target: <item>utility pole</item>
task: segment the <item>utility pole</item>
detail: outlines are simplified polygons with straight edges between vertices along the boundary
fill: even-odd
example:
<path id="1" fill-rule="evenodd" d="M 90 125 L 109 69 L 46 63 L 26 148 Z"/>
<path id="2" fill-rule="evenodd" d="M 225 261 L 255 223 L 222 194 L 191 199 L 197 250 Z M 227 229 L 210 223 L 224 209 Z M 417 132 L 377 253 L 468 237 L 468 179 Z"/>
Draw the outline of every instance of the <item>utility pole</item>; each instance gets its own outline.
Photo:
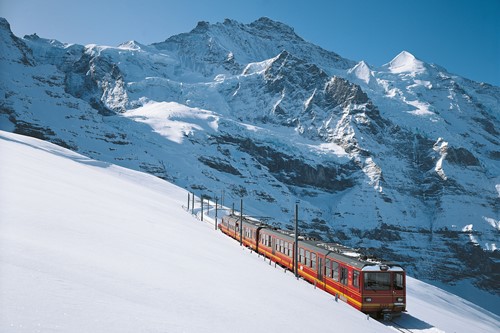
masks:
<path id="1" fill-rule="evenodd" d="M 243 232 L 243 199 L 240 199 L 240 246 L 244 245 L 243 244 L 242 238 Z"/>
<path id="2" fill-rule="evenodd" d="M 294 273 L 297 278 L 299 277 L 298 272 L 298 200 L 296 201 L 295 210 L 295 223 L 294 242 Z"/>
<path id="3" fill-rule="evenodd" d="M 214 226 L 215 224 L 215 230 L 217 230 L 217 221 L 218 209 L 217 204 L 218 206 L 218 199 L 216 195 L 215 200 L 215 221 Z"/>
<path id="4" fill-rule="evenodd" d="M 203 196 L 202 194 L 200 198 L 201 204 L 201 221 L 203 221 L 203 216 L 204 212 L 203 209 L 204 211 L 203 204 Z"/>
<path id="5" fill-rule="evenodd" d="M 189 213 L 190 205 L 190 194 L 188 191 L 188 199 L 187 210 Z"/>
<path id="6" fill-rule="evenodd" d="M 192 211 L 192 215 L 194 215 L 194 208 L 195 200 L 194 193 L 192 193 L 192 208 L 191 206 Z"/>

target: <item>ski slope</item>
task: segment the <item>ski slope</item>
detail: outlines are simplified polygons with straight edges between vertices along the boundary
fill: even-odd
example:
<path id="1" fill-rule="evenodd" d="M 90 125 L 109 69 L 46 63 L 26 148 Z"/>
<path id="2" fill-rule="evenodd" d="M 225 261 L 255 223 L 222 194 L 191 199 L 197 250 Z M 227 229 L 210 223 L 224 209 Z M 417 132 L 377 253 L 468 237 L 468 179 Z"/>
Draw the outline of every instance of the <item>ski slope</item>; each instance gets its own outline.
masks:
<path id="1" fill-rule="evenodd" d="M 184 190 L 153 176 L 91 159 L 43 141 L 0 131 L 0 332 L 7 332 L 289 332 L 339 331 L 346 332 L 395 332 L 395 328 L 372 319 L 305 282 L 275 267 L 214 229 L 212 224 L 200 221 L 182 208 L 187 202 L 187 194 Z M 415 332 L 498 332 L 500 318 L 456 296 L 417 280 L 408 277 L 408 311 L 397 322 Z"/>

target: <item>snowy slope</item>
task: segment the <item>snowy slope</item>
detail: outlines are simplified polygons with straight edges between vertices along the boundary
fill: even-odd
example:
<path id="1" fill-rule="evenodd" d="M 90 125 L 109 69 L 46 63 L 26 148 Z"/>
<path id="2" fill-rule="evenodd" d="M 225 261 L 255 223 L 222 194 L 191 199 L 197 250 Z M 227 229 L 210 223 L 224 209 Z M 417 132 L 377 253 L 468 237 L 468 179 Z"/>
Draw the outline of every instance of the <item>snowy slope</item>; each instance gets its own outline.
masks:
<path id="1" fill-rule="evenodd" d="M 104 162 L 150 173 L 200 195 L 224 197 L 227 206 L 244 198 L 247 214 L 270 218 L 271 223 L 287 227 L 293 219 L 292 206 L 299 199 L 301 208 L 301 230 L 306 234 L 344 243 L 401 263 L 415 277 L 440 285 L 498 314 L 499 281 L 499 183 L 500 88 L 468 80 L 404 51 L 383 66 L 375 67 L 362 61 L 357 63 L 305 41 L 286 25 L 263 17 L 248 25 L 229 20 L 214 24 L 201 22 L 193 30 L 150 45 L 131 40 L 116 47 L 67 44 L 33 35 L 22 38 L 13 35 L 6 20 L 0 19 L 0 67 L 5 74 L 0 83 L 0 129 L 44 139 Z"/>
<path id="2" fill-rule="evenodd" d="M 329 327 L 346 332 L 390 332 L 395 330 L 366 316 L 305 282 L 272 266 L 221 233 L 215 231 L 212 224 L 200 221 L 181 208 L 187 194 L 184 190 L 152 176 L 91 159 L 43 141 L 0 131 L 1 176 L 0 204 L 0 331 L 6 332 L 192 332 L 319 331 Z M 414 332 L 495 332 L 500 324 L 500 318 L 458 297 L 414 279 L 408 278 L 408 313 L 396 321 Z"/>

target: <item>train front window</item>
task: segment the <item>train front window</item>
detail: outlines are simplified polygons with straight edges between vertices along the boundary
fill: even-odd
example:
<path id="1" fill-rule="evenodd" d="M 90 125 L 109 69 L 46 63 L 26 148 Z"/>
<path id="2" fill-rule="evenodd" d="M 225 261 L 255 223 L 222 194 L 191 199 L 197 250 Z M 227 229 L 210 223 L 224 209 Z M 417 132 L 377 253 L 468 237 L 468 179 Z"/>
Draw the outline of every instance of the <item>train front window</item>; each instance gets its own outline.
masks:
<path id="1" fill-rule="evenodd" d="M 364 275 L 364 289 L 367 290 L 390 290 L 391 288 L 390 273 L 369 272 L 365 272 Z"/>
<path id="2" fill-rule="evenodd" d="M 397 290 L 403 290 L 404 288 L 404 278 L 402 273 L 395 273 L 394 276 L 394 289 Z"/>

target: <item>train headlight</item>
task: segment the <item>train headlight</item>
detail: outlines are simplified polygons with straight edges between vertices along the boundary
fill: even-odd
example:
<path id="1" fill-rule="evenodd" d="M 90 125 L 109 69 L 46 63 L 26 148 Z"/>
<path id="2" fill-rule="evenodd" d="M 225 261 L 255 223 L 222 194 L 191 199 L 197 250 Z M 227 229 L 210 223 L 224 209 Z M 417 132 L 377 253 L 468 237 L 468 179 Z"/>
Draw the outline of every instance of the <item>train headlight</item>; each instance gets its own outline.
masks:
<path id="1" fill-rule="evenodd" d="M 367 302 L 371 302 L 372 300 L 372 298 L 368 297 L 366 297 L 365 300 Z"/>
<path id="2" fill-rule="evenodd" d="M 404 300 L 404 298 L 402 297 L 398 297 L 397 300 L 399 302 L 403 302 Z"/>

